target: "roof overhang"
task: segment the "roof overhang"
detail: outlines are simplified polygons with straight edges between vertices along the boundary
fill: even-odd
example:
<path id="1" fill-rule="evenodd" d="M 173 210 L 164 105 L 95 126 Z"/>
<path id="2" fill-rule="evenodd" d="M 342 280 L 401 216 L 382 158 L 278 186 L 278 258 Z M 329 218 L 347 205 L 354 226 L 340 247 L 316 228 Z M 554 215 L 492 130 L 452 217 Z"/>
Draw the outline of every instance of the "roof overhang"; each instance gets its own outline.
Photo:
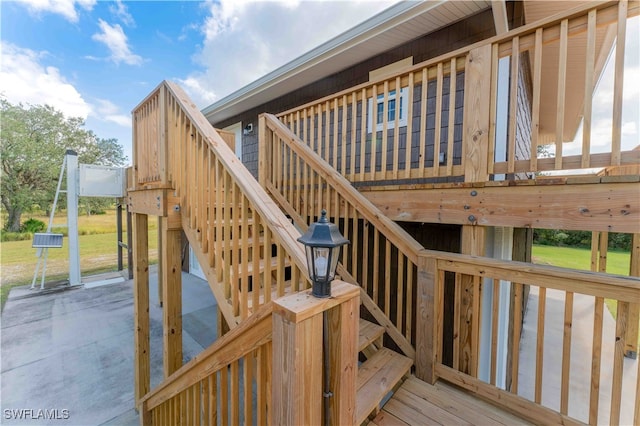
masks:
<path id="1" fill-rule="evenodd" d="M 491 1 L 458 1 L 433 0 L 421 2 L 409 1 L 398 3 L 356 26 L 273 71 L 259 79 L 203 109 L 203 113 L 211 123 L 218 123 L 333 74 L 419 37 L 444 27 L 491 7 Z"/>
<path id="2" fill-rule="evenodd" d="M 566 81 L 561 84 L 565 90 L 563 128 L 563 142 L 569 142 L 573 140 L 582 120 L 585 97 L 585 84 L 587 34 L 586 32 L 572 36 L 567 53 Z M 540 108 L 539 124 L 539 144 L 545 144 L 555 143 L 556 138 L 556 129 L 557 117 L 556 110 L 558 87 L 558 73 L 557 68 L 560 52 L 560 45 L 559 40 L 544 46 L 542 56 L 541 81 L 549 83 L 541 85 L 540 101 L 542 105 L 548 105 L 548 108 Z M 577 6 L 574 1 L 525 1 L 524 6 L 525 18 L 527 23 L 531 23 L 571 9 Z M 595 60 L 594 69 L 594 82 L 598 81 L 603 71 L 615 39 L 615 25 L 609 25 L 596 28 Z"/>

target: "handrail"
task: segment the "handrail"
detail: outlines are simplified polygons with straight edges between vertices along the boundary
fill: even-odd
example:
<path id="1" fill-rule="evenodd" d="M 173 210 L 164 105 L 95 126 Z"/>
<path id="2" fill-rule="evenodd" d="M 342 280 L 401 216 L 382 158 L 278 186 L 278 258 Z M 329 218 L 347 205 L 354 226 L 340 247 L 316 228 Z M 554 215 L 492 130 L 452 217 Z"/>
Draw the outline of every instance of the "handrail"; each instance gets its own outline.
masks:
<path id="1" fill-rule="evenodd" d="M 481 277 L 499 276 L 501 279 L 531 285 L 537 285 L 564 291 L 570 291 L 596 297 L 610 298 L 615 295 L 616 299 L 625 302 L 640 303 L 640 277 L 617 275 L 600 272 L 571 269 L 554 266 L 515 261 L 509 261 L 484 257 L 436 251 L 424 249 L 420 255 L 437 258 L 439 268 L 466 274 L 475 274 Z"/>
<path id="2" fill-rule="evenodd" d="M 590 423 L 637 424 L 640 419 L 640 398 L 623 392 L 623 382 L 632 381 L 624 387 L 632 392 L 636 387 L 636 379 L 624 363 L 624 339 L 629 318 L 629 305 L 640 303 L 640 278 L 481 257 L 424 250 L 420 255 L 420 263 L 425 272 L 418 284 L 419 305 L 417 351 L 432 355 L 417 360 L 416 375 L 430 382 L 440 379 L 454 383 L 496 403 L 507 404 L 510 409 L 536 422 L 564 424 Z M 470 312 L 465 312 L 472 333 L 470 342 L 459 342 L 462 309 L 457 292 L 463 280 L 470 282 L 474 300 Z M 453 341 L 444 344 L 444 302 L 445 286 L 453 286 L 457 295 L 453 309 Z M 604 298 L 616 300 L 617 310 L 614 332 L 604 307 Z M 524 313 L 523 300 L 529 292 L 527 312 L 537 312 L 537 318 L 523 325 Z M 558 400 L 552 400 L 547 392 L 549 388 L 560 389 Z M 549 337 L 555 334 L 560 342 L 549 352 Z M 583 364 L 587 355 L 575 356 L 575 352 L 591 354 L 591 369 Z M 467 371 L 462 365 L 462 357 L 470 360 Z M 511 356 L 511 363 L 502 357 L 506 350 Z M 565 325 L 559 329 L 548 326 L 552 323 Z M 550 364 L 558 373 L 549 372 Z M 513 326 L 499 331 L 507 323 Z M 443 359 L 446 350 L 451 359 Z M 606 355 L 612 362 L 602 362 Z M 575 374 L 585 370 L 592 374 Z M 590 334 L 591 342 L 583 337 Z"/>
<path id="3" fill-rule="evenodd" d="M 272 114 L 262 114 L 259 121 L 262 144 L 260 178 L 262 184 L 289 215 L 297 226 L 304 230 L 322 208 L 326 209 L 333 221 L 339 224 L 342 233 L 351 241 L 351 245 L 343 249 L 339 272 L 344 280 L 359 285 L 363 290 L 362 301 L 369 312 L 386 328 L 389 335 L 407 356 L 414 358 L 412 315 L 414 302 L 413 291 L 418 274 L 417 267 L 418 253 L 423 247 L 397 224 L 390 219 L 361 194 L 341 175 L 307 146 Z M 391 301 L 391 294 L 395 294 L 396 300 Z"/>
<path id="4" fill-rule="evenodd" d="M 223 316 L 231 329 L 260 306 L 273 298 L 310 287 L 303 246 L 296 241 L 300 234 L 235 155 L 221 136 L 210 124 L 178 85 L 165 81 L 134 112 L 135 155 L 134 162 L 136 173 L 134 188 L 141 189 L 158 186 L 173 189 L 171 209 L 179 209 L 183 229 L 202 267 Z"/>
<path id="5" fill-rule="evenodd" d="M 195 125 L 195 129 L 202 134 L 203 140 L 216 154 L 218 159 L 225 169 L 234 172 L 236 183 L 251 203 L 253 208 L 265 219 L 267 227 L 278 230 L 278 237 L 285 248 L 302 271 L 306 271 L 306 258 L 302 244 L 297 241 L 299 234 L 286 218 L 281 211 L 256 180 L 231 150 L 227 144 L 191 101 L 181 87 L 171 81 L 165 81 L 166 85 L 170 92 L 180 104 L 190 121 Z"/>
<path id="6" fill-rule="evenodd" d="M 640 163 L 640 155 L 637 151 L 621 149 L 620 121 L 622 116 L 623 64 L 626 20 L 640 13 L 639 2 L 586 2 L 572 9 L 422 62 L 392 75 L 364 83 L 277 114 L 292 131 L 350 181 L 370 185 L 418 179 L 448 178 L 452 181 L 484 182 L 492 176 L 507 175 L 511 178 L 527 179 L 533 174 L 550 170 L 569 170 Z M 597 80 L 604 66 L 605 51 L 617 44 L 615 91 L 608 99 L 613 103 L 613 127 L 609 152 L 596 152 L 591 141 L 592 101 Z M 562 146 L 574 137 L 581 116 L 585 116 L 582 146 L 578 155 L 564 155 Z M 509 89 L 501 96 L 509 98 L 509 117 L 497 117 L 498 87 L 509 81 Z M 584 50 L 586 45 L 584 70 L 578 75 L 567 75 L 568 66 L 576 64 L 575 52 Z M 560 60 L 542 55 L 544 50 L 559 50 Z M 569 96 L 584 96 L 587 102 L 567 102 Z M 508 60 L 510 69 L 504 74 L 501 59 Z M 537 152 L 540 146 L 547 146 L 549 154 Z M 617 22 L 618 34 L 612 30 Z M 503 132 L 496 126 L 505 126 Z"/>
<path id="7" fill-rule="evenodd" d="M 320 157 L 273 115 L 265 113 L 261 115 L 265 117 L 267 126 L 283 141 L 293 148 L 294 152 L 301 158 L 322 178 L 343 197 L 361 212 L 362 217 L 370 222 L 395 245 L 400 247 L 413 263 L 417 262 L 418 252 L 424 248 L 412 236 L 384 214 L 355 188 L 327 162 Z"/>
<path id="8" fill-rule="evenodd" d="M 153 418 L 161 423 L 171 423 L 170 413 L 160 410 L 162 406 L 177 398 L 182 393 L 189 390 L 194 386 L 201 385 L 217 372 L 222 371 L 221 383 L 226 383 L 227 368 L 255 351 L 261 350 L 272 341 L 272 325 L 273 303 L 269 302 L 258 309 L 253 315 L 219 339 L 201 353 L 196 356 L 141 399 L 142 409 L 141 417 L 144 418 L 157 409 L 160 419 Z M 199 395 L 191 401 L 191 412 L 205 410 Z M 264 407 L 257 407 L 258 411 L 265 411 L 269 403 L 263 400 Z M 263 365 L 264 373 L 271 369 L 271 365 Z M 267 375 L 255 379 L 262 381 L 269 380 Z M 245 390 L 245 395 L 252 392 L 251 386 Z M 209 389 L 213 396 L 218 393 L 216 389 Z M 242 383 L 233 383 L 236 388 Z M 270 392 L 263 396 L 269 398 Z M 208 418 L 203 422 L 208 425 Z M 245 362 L 245 373 L 248 366 Z M 266 356 L 266 360 L 270 360 L 270 356 Z M 220 410 L 228 410 L 224 406 Z M 226 392 L 227 388 L 221 391 Z M 265 349 L 270 352 L 269 348 Z"/>

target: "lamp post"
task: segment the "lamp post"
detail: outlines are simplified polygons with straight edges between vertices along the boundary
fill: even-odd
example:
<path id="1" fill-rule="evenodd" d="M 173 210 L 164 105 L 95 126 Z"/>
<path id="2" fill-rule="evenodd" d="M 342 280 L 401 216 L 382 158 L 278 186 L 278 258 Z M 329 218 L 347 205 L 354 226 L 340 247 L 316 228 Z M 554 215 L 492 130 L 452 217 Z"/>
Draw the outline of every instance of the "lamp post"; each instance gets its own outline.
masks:
<path id="1" fill-rule="evenodd" d="M 323 209 L 319 221 L 311 224 L 306 233 L 297 240 L 305 245 L 309 276 L 312 282 L 312 295 L 319 298 L 327 298 L 331 296 L 331 283 L 334 278 L 341 247 L 350 242 L 342 236 L 337 226 L 329 221 L 326 216 L 327 211 Z M 323 391 L 324 405 L 324 425 L 330 425 L 330 405 L 329 400 L 333 395 L 330 389 L 330 370 L 329 365 L 330 353 L 328 333 L 328 320 L 327 311 L 323 311 L 323 369 L 324 387 Z"/>
<path id="2" fill-rule="evenodd" d="M 315 223 L 311 224 L 306 233 L 297 240 L 305 245 L 308 269 L 310 278 L 312 282 L 312 295 L 321 298 L 331 297 L 331 282 L 335 276 L 335 272 L 339 258 L 340 247 L 350 242 L 341 235 L 337 226 L 329 221 L 326 216 L 326 210 L 323 209 L 319 220 Z"/>

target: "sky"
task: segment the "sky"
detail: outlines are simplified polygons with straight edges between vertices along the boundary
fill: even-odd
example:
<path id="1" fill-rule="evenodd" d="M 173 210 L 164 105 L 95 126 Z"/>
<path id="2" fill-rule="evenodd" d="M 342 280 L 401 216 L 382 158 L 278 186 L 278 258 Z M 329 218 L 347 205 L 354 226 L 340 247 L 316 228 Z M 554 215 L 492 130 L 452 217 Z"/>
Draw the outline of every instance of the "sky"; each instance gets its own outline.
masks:
<path id="1" fill-rule="evenodd" d="M 173 80 L 185 89 L 199 108 L 203 108 L 259 78 L 394 4 L 398 0 L 297 0 L 261 1 L 235 0 L 192 1 L 0 0 L 0 93 L 13 103 L 50 104 L 70 116 L 86 119 L 86 127 L 102 138 L 116 138 L 123 145 L 126 156 L 131 160 L 131 110 L 163 80 Z M 640 139 L 640 104 L 639 17 L 628 22 L 623 119 L 623 149 L 632 149 Z M 597 145 L 611 138 L 611 107 L 600 99 L 610 98 L 614 87 L 610 69 L 601 79 L 594 103 L 593 151 L 607 148 Z M 579 130 L 576 143 L 564 145 L 566 156 L 579 151 L 581 137 Z"/>
<path id="2" fill-rule="evenodd" d="M 397 0 L 308 1 L 296 0 L 251 2 L 242 0 L 186 1 L 0 0 L 0 93 L 13 104 L 49 104 L 71 117 L 81 117 L 87 121 L 85 127 L 101 138 L 116 138 L 123 145 L 126 156 L 131 160 L 131 111 L 163 80 L 173 80 L 184 88 L 198 107 L 202 108 L 246 85 L 394 4 Z"/>

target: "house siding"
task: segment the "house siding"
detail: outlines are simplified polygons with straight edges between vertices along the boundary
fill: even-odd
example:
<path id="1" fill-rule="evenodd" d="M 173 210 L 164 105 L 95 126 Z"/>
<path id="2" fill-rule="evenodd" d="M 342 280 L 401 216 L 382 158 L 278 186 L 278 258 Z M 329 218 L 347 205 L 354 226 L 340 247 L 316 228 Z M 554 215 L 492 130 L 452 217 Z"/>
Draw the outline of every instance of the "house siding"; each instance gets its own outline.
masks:
<path id="1" fill-rule="evenodd" d="M 211 123 L 216 127 L 223 128 L 239 121 L 255 124 L 253 134 L 243 136 L 242 141 L 243 162 L 255 177 L 258 172 L 258 153 L 257 128 L 258 115 L 264 112 L 275 114 L 298 106 L 368 81 L 370 71 L 392 63 L 410 56 L 414 58 L 415 64 L 495 35 L 492 12 L 488 9 L 466 19 L 397 47 L 304 87 L 222 122 Z M 459 86 L 456 105 L 460 105 L 460 111 L 456 111 L 456 137 L 461 139 L 462 101 L 463 82 Z M 399 146 L 406 144 L 406 130 L 400 137 Z M 435 115 L 431 117 L 427 116 L 428 123 L 433 122 L 432 129 L 435 129 Z M 414 121 L 421 110 L 414 105 Z M 457 148 L 455 156 L 460 156 L 462 148 Z M 358 106 L 358 114 L 362 114 L 362 106 Z M 412 136 L 412 144 L 418 142 Z M 433 141 L 429 152 L 433 153 Z M 392 142 L 387 149 L 393 149 Z M 445 91 L 449 89 L 445 82 Z M 443 117 L 443 121 L 447 121 L 448 117 Z M 419 160 L 412 157 L 412 162 Z M 464 78 L 459 73 L 458 78 Z M 430 92 L 434 90 L 429 87 Z"/>

